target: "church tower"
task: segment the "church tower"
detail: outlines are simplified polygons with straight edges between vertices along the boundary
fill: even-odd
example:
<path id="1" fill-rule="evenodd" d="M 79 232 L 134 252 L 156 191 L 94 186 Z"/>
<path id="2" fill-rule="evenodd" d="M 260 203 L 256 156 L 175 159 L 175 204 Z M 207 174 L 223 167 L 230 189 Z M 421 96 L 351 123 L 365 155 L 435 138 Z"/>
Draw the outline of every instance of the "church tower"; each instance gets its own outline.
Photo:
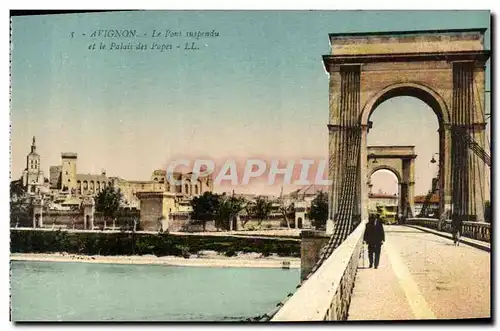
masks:
<path id="1" fill-rule="evenodd" d="M 34 135 L 33 138 L 31 147 L 31 151 L 27 156 L 27 167 L 28 171 L 33 172 L 38 172 L 40 169 L 40 157 L 38 153 L 36 151 L 36 143 Z"/>
<path id="2" fill-rule="evenodd" d="M 40 156 L 36 150 L 36 141 L 33 135 L 31 150 L 26 159 L 26 168 L 23 174 L 23 185 L 28 193 L 36 193 L 43 184 L 44 180 L 43 172 L 41 171 Z"/>

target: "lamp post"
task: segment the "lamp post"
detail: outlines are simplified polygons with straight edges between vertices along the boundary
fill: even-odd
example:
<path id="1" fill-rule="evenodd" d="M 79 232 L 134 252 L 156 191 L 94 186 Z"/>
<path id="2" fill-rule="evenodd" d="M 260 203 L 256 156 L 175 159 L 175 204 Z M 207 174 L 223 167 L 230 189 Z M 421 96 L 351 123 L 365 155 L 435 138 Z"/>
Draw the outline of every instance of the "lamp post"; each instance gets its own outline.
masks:
<path id="1" fill-rule="evenodd" d="M 431 196 L 431 202 L 432 200 L 432 196 L 433 196 L 438 184 L 437 182 L 439 179 L 439 165 L 438 168 L 438 175 L 432 179 L 431 186 L 431 192 L 430 190 Z M 438 162 L 435 157 L 436 155 L 439 161 L 439 159 L 440 153 L 433 153 L 430 162 L 432 164 L 434 164 Z M 441 225 L 442 224 L 438 224 L 439 229 Z"/>
<path id="2" fill-rule="evenodd" d="M 372 194 L 373 183 L 372 185 L 371 181 L 369 181 L 368 184 L 369 190 L 369 194 Z"/>
<path id="3" fill-rule="evenodd" d="M 440 154 L 438 153 L 434 153 L 431 158 L 430 163 L 434 164 L 438 162 L 437 160 L 436 162 L 435 156 L 437 156 L 439 161 L 439 158 Z M 433 179 L 432 183 L 431 190 L 438 184 L 433 182 L 435 181 L 433 180 L 439 180 L 439 164 L 438 167 L 438 173 L 436 177 L 434 178 Z"/>
<path id="4" fill-rule="evenodd" d="M 432 157 L 430 161 L 430 163 L 434 164 L 435 163 L 437 162 L 435 158 L 434 157 L 436 154 L 439 158 L 439 153 L 434 153 L 433 152 Z"/>

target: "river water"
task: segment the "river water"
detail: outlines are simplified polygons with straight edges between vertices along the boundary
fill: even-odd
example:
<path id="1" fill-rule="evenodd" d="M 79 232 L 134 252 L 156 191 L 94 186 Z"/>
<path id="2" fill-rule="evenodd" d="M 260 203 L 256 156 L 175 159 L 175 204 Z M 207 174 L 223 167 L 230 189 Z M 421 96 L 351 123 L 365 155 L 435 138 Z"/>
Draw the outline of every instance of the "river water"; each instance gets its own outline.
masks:
<path id="1" fill-rule="evenodd" d="M 300 277 L 300 269 L 285 270 L 270 268 L 230 268 L 182 267 L 159 265 L 131 265 L 58 262 L 36 262 L 14 261 L 11 264 L 11 300 L 13 321 L 236 321 L 268 312 L 290 292 L 294 291 Z"/>

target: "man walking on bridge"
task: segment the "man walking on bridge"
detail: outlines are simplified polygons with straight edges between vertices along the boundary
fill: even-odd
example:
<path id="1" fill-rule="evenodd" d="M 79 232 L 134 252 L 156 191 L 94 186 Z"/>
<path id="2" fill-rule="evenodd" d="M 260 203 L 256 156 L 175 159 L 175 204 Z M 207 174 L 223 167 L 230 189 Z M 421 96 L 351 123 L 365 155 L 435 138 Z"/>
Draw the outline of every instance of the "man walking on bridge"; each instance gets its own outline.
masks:
<path id="1" fill-rule="evenodd" d="M 371 269 L 374 264 L 375 269 L 377 269 L 379 264 L 381 248 L 382 244 L 385 240 L 385 235 L 382 223 L 380 219 L 379 215 L 370 215 L 368 223 L 367 223 L 364 235 L 364 241 L 368 244 L 369 266 Z"/>
<path id="2" fill-rule="evenodd" d="M 452 234 L 455 247 L 456 246 L 458 246 L 460 241 L 460 237 L 461 235 L 463 222 L 460 216 L 456 215 L 453 217 L 451 225 L 452 229 Z"/>

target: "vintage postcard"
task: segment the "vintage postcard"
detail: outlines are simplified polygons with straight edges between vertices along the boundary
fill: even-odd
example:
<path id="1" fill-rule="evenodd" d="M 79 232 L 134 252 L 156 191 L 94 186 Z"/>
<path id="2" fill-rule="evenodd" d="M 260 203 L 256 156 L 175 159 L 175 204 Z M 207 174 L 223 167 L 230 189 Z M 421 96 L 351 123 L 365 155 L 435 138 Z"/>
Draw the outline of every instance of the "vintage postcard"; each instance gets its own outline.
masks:
<path id="1" fill-rule="evenodd" d="M 491 12 L 484 11 L 135 11 L 11 13 L 11 148 L 10 217 L 11 321 L 18 322 L 243 322 L 472 320 L 491 323 L 491 90 Z"/>

